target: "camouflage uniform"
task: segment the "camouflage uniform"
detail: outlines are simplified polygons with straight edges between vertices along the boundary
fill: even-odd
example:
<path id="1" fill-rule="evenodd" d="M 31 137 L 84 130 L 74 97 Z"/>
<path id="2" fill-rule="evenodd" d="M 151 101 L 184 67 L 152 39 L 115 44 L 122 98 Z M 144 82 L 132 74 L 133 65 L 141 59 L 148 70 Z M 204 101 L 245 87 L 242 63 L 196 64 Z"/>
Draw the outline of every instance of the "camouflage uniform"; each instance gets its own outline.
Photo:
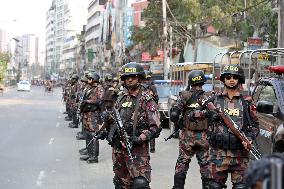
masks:
<path id="1" fill-rule="evenodd" d="M 135 158 L 132 164 L 129 158 L 127 151 L 121 144 L 118 134 L 114 134 L 113 136 L 109 136 L 111 143 L 113 147 L 112 157 L 113 161 L 113 169 L 115 174 L 114 181 L 115 186 L 118 188 L 130 189 L 133 184 L 133 179 L 141 177 L 147 178 L 146 179 L 149 184 L 151 180 L 151 171 L 149 151 L 149 140 L 158 136 L 160 131 L 160 119 L 159 114 L 157 108 L 157 104 L 153 100 L 149 90 L 140 86 L 142 91 L 140 99 L 138 99 L 138 94 L 134 95 L 130 95 L 127 91 L 124 91 L 117 101 L 116 107 L 119 111 L 124 125 L 129 136 L 133 136 L 133 126 L 135 103 L 139 103 L 138 107 L 138 119 L 135 136 L 140 138 L 142 140 L 137 144 L 135 144 L 131 150 L 131 152 Z"/>
<path id="2" fill-rule="evenodd" d="M 81 110 L 83 113 L 83 118 L 82 122 L 85 130 L 86 130 L 86 145 L 89 157 L 87 161 L 87 163 L 89 163 L 98 162 L 99 148 L 99 141 L 97 140 L 92 140 L 95 132 L 98 130 L 97 126 L 97 122 L 99 118 L 99 115 L 101 111 L 101 102 L 103 95 L 104 91 L 102 87 L 101 86 L 93 87 L 89 86 L 85 95 L 83 102 L 81 106 Z"/>
<path id="3" fill-rule="evenodd" d="M 70 105 L 71 97 L 71 89 L 72 85 L 70 80 L 67 84 L 66 88 L 65 89 L 64 97 L 66 105 L 66 109 L 67 115 L 65 118 L 66 121 L 71 121 L 72 119 L 71 104 Z"/>
<path id="4" fill-rule="evenodd" d="M 179 155 L 176 163 L 175 170 L 175 181 L 173 189 L 183 189 L 184 187 L 186 175 L 189 167 L 189 163 L 191 162 L 191 158 L 196 154 L 200 170 L 203 187 L 207 181 L 209 174 L 207 169 L 208 161 L 207 163 L 209 145 L 207 139 L 207 134 L 208 125 L 207 120 L 200 112 L 197 108 L 199 107 L 197 101 L 204 99 L 206 99 L 206 96 L 202 90 L 191 89 L 188 91 L 183 91 L 178 98 L 177 103 L 173 106 L 172 111 L 176 111 L 182 114 L 182 127 L 179 134 Z M 188 104 L 191 97 L 195 99 L 190 102 L 192 104 Z M 194 95 L 197 97 L 192 97 Z"/>
<path id="5" fill-rule="evenodd" d="M 70 106 L 72 118 L 72 122 L 69 125 L 69 127 L 74 128 L 78 128 L 79 120 L 77 115 L 77 111 L 78 105 L 77 107 L 78 103 L 77 105 L 78 99 L 78 94 L 80 90 L 80 84 L 78 82 L 74 83 L 71 87 L 71 92 L 70 90 L 71 95 L 70 102 Z"/>
<path id="6" fill-rule="evenodd" d="M 234 134 L 230 132 L 228 128 L 225 124 L 222 119 L 218 118 L 211 121 L 209 125 L 209 142 L 210 146 L 209 159 L 209 169 L 211 182 L 210 183 L 210 188 L 224 188 L 229 172 L 231 173 L 231 180 L 233 184 L 233 188 L 240 189 L 246 188 L 244 181 L 244 174 L 249 162 L 249 152 L 243 147 L 242 143 Z M 237 125 L 241 126 L 241 130 L 246 134 L 246 136 L 252 139 L 255 139 L 259 131 L 257 119 L 256 115 L 249 100 L 251 97 L 244 98 L 238 91 L 230 101 L 226 89 L 224 92 L 216 96 L 213 100 L 213 104 L 218 108 L 222 110 L 227 112 Z M 247 118 L 245 113 L 247 107 L 248 113 L 250 118 Z M 250 127 L 248 119 L 252 119 L 251 120 L 252 125 Z"/>

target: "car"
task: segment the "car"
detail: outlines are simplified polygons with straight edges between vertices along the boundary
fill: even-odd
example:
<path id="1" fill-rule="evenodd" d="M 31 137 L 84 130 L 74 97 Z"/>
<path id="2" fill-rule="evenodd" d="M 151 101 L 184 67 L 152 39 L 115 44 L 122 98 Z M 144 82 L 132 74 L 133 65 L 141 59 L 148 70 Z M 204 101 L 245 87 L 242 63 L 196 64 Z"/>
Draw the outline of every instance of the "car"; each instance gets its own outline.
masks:
<path id="1" fill-rule="evenodd" d="M 269 154 L 277 152 L 278 153 L 284 153 L 284 100 L 284 66 L 273 66 L 277 70 L 282 70 L 282 73 L 275 76 L 269 77 L 260 78 L 256 85 L 252 94 L 254 102 L 253 102 L 256 109 L 256 113 L 259 123 L 260 129 L 260 133 L 256 140 L 259 150 L 261 154 Z"/>
<path id="2" fill-rule="evenodd" d="M 24 80 L 20 81 L 17 85 L 17 90 L 20 91 L 30 91 L 31 87 L 31 85 L 28 81 Z"/>

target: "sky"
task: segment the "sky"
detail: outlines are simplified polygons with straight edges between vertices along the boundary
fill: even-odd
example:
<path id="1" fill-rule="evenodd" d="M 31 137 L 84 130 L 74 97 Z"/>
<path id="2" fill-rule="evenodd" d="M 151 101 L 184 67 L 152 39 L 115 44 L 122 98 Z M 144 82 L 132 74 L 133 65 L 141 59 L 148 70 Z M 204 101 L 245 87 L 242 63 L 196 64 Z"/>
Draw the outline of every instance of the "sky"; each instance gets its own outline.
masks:
<path id="1" fill-rule="evenodd" d="M 11 38 L 25 34 L 35 34 L 39 37 L 40 45 L 40 50 L 44 50 L 45 40 L 45 18 L 47 10 L 51 7 L 52 0 L 0 0 L 0 29 L 6 30 L 10 38 Z"/>

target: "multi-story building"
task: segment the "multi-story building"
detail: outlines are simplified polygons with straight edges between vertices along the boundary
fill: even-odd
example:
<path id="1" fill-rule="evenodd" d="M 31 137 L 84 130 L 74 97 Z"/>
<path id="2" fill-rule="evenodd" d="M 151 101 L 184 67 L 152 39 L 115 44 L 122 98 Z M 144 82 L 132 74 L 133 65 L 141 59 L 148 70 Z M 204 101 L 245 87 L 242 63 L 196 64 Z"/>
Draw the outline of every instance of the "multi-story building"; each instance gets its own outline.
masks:
<path id="1" fill-rule="evenodd" d="M 0 29 L 0 52 L 7 52 L 8 48 L 8 44 L 7 33 L 5 30 Z"/>
<path id="2" fill-rule="evenodd" d="M 53 1 L 51 6 L 47 12 L 46 15 L 46 48 L 45 53 L 46 51 L 45 58 L 46 56 L 45 63 L 45 68 L 47 72 L 49 72 L 54 71 L 50 69 L 53 68 L 55 68 L 55 7 L 55 1 Z"/>
<path id="3" fill-rule="evenodd" d="M 46 60 L 47 66 L 51 66 L 49 71 L 53 73 L 58 73 L 61 62 L 62 44 L 63 44 L 64 34 L 64 0 L 52 0 L 52 4 L 46 14 L 46 56 L 47 56 Z"/>
<path id="4" fill-rule="evenodd" d="M 65 5 L 64 8 L 64 37 L 62 49 L 62 54 L 61 61 L 62 59 L 62 64 L 61 68 L 64 68 L 66 73 L 66 69 L 73 70 L 77 69 L 77 72 L 80 72 L 79 68 L 80 67 L 76 65 L 76 57 L 78 56 L 77 51 L 77 47 L 80 42 L 81 35 L 80 37 L 78 37 L 81 32 L 84 24 L 85 26 L 87 19 L 87 0 L 83 0 L 79 1 L 75 0 L 68 0 Z"/>
<path id="5" fill-rule="evenodd" d="M 89 53 L 93 53 L 94 55 L 94 59 L 92 60 L 87 60 L 96 67 L 100 67 L 103 63 L 104 62 L 103 58 L 102 43 L 101 45 L 102 39 L 103 18 L 103 13 L 104 9 L 103 5 L 106 3 L 99 0 L 89 0 L 88 3 L 88 15 L 86 28 L 85 39 L 86 45 L 86 49 Z"/>
<path id="6" fill-rule="evenodd" d="M 21 37 L 20 38 L 21 44 L 23 48 L 23 53 L 24 65 L 27 66 L 31 66 L 34 64 L 38 64 L 38 37 L 35 36 L 37 35 L 31 34 L 26 34 Z"/>

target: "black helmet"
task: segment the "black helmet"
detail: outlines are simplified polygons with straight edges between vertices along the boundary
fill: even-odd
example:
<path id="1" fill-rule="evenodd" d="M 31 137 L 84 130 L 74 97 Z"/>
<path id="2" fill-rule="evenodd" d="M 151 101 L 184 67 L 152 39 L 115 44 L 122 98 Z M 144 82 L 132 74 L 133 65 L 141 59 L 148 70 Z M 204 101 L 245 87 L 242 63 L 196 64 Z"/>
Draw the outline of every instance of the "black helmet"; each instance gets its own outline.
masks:
<path id="1" fill-rule="evenodd" d="M 113 80 L 113 76 L 110 74 L 105 74 L 105 79 L 104 77 L 105 81 L 112 81 Z"/>
<path id="2" fill-rule="evenodd" d="M 135 75 L 139 76 L 144 79 L 145 78 L 145 74 L 144 69 L 140 64 L 136 63 L 129 63 L 125 64 L 122 68 L 121 80 L 123 80 L 124 81 L 126 76 Z"/>
<path id="3" fill-rule="evenodd" d="M 85 82 L 85 84 L 88 80 L 87 77 L 83 76 L 82 78 L 81 76 L 81 82 Z"/>
<path id="4" fill-rule="evenodd" d="M 87 77 L 89 72 L 90 71 L 84 71 L 84 77 Z"/>
<path id="5" fill-rule="evenodd" d="M 188 78 L 188 84 L 190 85 L 201 84 L 206 82 L 206 78 L 203 71 L 199 70 L 193 70 L 189 73 Z"/>
<path id="6" fill-rule="evenodd" d="M 233 64 L 229 64 L 229 65 L 224 66 L 223 70 L 220 76 L 220 79 L 223 83 L 225 79 L 226 74 L 227 75 L 234 75 L 238 76 L 239 80 L 239 83 L 244 84 L 245 82 L 245 78 L 243 69 L 238 65 Z"/>
<path id="7" fill-rule="evenodd" d="M 119 82 L 119 78 L 118 77 L 114 77 L 113 80 L 114 81 Z"/>
<path id="8" fill-rule="evenodd" d="M 256 182 L 262 182 L 266 181 L 267 182 L 266 184 L 273 182 L 272 173 L 274 171 L 274 167 L 283 167 L 284 165 L 284 160 L 283 156 L 280 155 L 282 154 L 274 154 L 270 155 L 266 155 L 262 157 L 259 160 L 253 161 L 250 163 L 245 173 L 244 177 L 247 187 L 252 188 L 258 183 Z"/>
<path id="9" fill-rule="evenodd" d="M 145 78 L 147 79 L 151 79 L 152 75 L 152 72 L 148 71 L 150 70 L 145 70 Z"/>
<path id="10" fill-rule="evenodd" d="M 92 79 L 94 81 L 99 82 L 100 80 L 100 76 L 95 72 L 89 72 L 87 76 L 88 79 Z"/>
<path id="11" fill-rule="evenodd" d="M 74 80 L 78 81 L 79 80 L 79 76 L 77 74 L 73 74 L 71 77 L 72 80 Z"/>

